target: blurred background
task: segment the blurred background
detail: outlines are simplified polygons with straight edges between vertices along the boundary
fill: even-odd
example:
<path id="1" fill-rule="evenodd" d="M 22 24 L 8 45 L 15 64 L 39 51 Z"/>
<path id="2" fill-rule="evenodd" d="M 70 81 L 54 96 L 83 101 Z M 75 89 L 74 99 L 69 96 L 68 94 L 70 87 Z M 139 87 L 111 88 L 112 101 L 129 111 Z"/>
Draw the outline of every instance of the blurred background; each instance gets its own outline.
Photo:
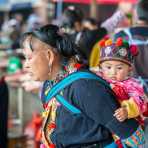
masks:
<path id="1" fill-rule="evenodd" d="M 101 32 L 97 32 L 100 36 L 94 36 L 95 41 L 93 41 L 91 49 L 96 41 L 98 42 L 97 38 L 102 39 L 100 38 L 107 34 L 113 35 L 111 34 L 118 32 L 124 28 L 131 27 L 137 22 L 137 16 L 135 12 L 135 8 L 138 0 L 68 0 L 0 0 L 0 80 L 0 97 L 1 101 L 0 108 L 4 108 L 2 112 L 3 116 L 1 120 L 3 120 L 3 123 L 0 123 L 0 135 L 3 139 L 0 148 L 38 148 L 40 141 L 40 131 L 42 120 L 41 112 L 43 109 L 41 102 L 39 98 L 40 94 L 38 92 L 39 88 L 42 86 L 42 82 L 32 82 L 27 74 L 26 74 L 24 69 L 23 69 L 24 57 L 19 43 L 20 37 L 23 32 L 30 31 L 40 26 L 50 23 L 56 24 L 60 26 L 65 32 L 73 36 L 76 43 L 79 39 L 78 33 L 84 29 L 95 30 L 99 30 L 103 28 L 106 30 L 101 30 Z M 145 82 L 142 78 L 142 84 L 146 86 L 147 79 L 145 77 Z"/>

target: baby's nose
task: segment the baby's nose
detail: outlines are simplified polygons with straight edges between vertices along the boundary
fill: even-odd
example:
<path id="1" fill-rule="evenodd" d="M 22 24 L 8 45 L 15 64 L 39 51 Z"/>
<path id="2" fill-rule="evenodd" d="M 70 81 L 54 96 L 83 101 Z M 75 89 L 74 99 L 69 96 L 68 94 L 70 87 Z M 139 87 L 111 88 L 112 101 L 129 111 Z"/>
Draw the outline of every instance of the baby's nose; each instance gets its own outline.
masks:
<path id="1" fill-rule="evenodd" d="M 116 69 L 111 69 L 111 74 L 114 75 L 117 73 Z"/>

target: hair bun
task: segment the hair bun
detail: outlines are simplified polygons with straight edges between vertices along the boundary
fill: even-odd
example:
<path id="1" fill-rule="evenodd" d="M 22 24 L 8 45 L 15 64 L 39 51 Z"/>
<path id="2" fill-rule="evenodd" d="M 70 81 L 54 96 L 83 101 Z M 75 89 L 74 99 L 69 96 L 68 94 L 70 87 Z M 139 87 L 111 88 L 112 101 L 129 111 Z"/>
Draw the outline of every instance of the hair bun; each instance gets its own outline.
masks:
<path id="1" fill-rule="evenodd" d="M 64 57 L 68 58 L 73 56 L 77 54 L 76 50 L 76 46 L 73 42 L 69 40 L 67 36 L 64 36 L 64 37 L 57 41 L 57 49 Z"/>
<path id="2" fill-rule="evenodd" d="M 59 27 L 55 25 L 50 24 L 45 26 L 44 26 L 40 28 L 40 29 L 43 35 L 44 34 L 48 37 L 46 38 L 47 42 L 49 42 L 50 45 L 54 47 L 56 47 L 56 43 L 55 40 L 59 40 L 61 37 L 59 34 Z"/>
<path id="3" fill-rule="evenodd" d="M 62 55 L 67 58 L 71 58 L 70 57 L 75 55 L 76 54 L 75 49 L 75 44 L 72 42 L 70 40 L 68 37 L 69 36 L 63 35 L 60 34 L 60 30 L 58 26 L 52 25 L 46 25 L 48 26 L 43 26 L 45 27 L 41 28 L 42 32 L 44 32 L 44 34 L 46 34 L 48 38 L 48 42 L 49 40 L 50 42 L 49 44 L 56 48 L 57 48 L 58 52 Z"/>

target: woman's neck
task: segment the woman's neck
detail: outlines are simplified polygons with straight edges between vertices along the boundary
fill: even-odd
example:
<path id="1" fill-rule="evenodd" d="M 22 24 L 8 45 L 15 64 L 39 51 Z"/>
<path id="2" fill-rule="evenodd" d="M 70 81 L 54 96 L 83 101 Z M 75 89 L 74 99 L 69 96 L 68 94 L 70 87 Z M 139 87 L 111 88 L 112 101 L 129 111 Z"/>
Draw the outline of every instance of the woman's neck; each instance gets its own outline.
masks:
<path id="1" fill-rule="evenodd" d="M 56 82 L 57 82 L 65 77 L 71 73 L 72 73 L 78 70 L 79 69 L 75 66 L 76 64 L 77 63 L 70 64 L 72 63 L 68 64 L 65 66 L 63 65 L 58 68 L 52 80 Z"/>

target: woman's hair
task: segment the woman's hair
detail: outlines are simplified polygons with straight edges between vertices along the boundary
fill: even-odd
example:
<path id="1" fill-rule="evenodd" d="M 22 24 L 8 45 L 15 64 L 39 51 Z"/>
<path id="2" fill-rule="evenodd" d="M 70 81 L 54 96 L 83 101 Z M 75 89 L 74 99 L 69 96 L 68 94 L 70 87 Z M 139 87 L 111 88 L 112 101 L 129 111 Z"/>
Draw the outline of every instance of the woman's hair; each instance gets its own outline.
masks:
<path id="1" fill-rule="evenodd" d="M 82 57 L 82 56 L 78 48 L 68 37 L 69 36 L 63 35 L 61 34 L 58 26 L 50 24 L 42 27 L 34 30 L 35 31 L 25 33 L 23 34 L 21 40 L 21 44 L 23 43 L 28 36 L 37 38 L 38 39 L 44 43 L 45 43 L 50 46 L 54 48 L 55 48 L 60 55 L 68 59 L 69 59 L 74 56 L 79 57 L 79 60 L 77 57 L 78 63 Z M 36 43 L 33 43 L 32 39 L 30 39 L 30 47 L 32 50 L 36 50 L 31 47 L 33 47 L 32 45 Z"/>
<path id="2" fill-rule="evenodd" d="M 80 32 L 80 36 L 78 42 L 77 40 L 77 45 L 79 48 L 79 49 L 87 61 L 88 61 L 92 50 L 95 44 L 107 34 L 107 31 L 103 28 L 97 28 L 99 29 L 91 30 L 82 30 L 84 31 Z"/>

